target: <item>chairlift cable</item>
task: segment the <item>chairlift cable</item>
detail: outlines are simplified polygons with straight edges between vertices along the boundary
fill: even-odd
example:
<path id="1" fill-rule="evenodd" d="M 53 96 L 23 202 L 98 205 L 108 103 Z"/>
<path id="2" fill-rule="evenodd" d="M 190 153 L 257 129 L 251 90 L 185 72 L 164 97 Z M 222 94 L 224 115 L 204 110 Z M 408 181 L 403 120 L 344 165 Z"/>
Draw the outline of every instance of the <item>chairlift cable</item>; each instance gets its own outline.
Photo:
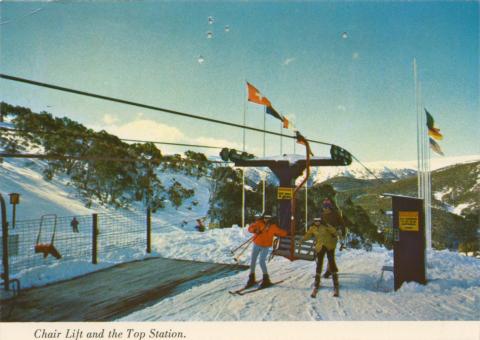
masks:
<path id="1" fill-rule="evenodd" d="M 262 129 L 240 124 L 229 122 L 207 117 L 192 114 L 173 110 L 140 103 L 112 97 L 97 94 L 89 92 L 72 89 L 55 85 L 39 82 L 23 78 L 2 74 L 0 74 L 0 78 L 29 84 L 52 89 L 76 94 L 105 100 L 124 104 L 172 114 L 195 119 L 207 121 L 213 123 L 225 125 L 233 127 L 240 128 L 263 133 L 295 139 L 296 136 L 283 135 L 282 133 Z M 312 140 L 308 139 L 309 143 L 310 142 L 329 146 L 333 144 L 320 141 Z"/>

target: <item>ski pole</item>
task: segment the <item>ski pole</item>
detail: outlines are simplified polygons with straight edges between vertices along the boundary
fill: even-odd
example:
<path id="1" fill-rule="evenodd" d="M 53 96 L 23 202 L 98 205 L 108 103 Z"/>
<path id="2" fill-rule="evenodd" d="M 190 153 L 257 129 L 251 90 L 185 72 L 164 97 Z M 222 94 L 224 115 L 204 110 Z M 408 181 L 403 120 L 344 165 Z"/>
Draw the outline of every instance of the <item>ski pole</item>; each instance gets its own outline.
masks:
<path id="1" fill-rule="evenodd" d="M 253 240 L 256 236 L 257 235 L 254 235 L 247 240 L 237 247 L 235 249 L 231 250 L 232 255 L 233 254 L 239 249 L 243 246 L 247 244 L 248 243 L 252 242 Z"/>
<path id="2" fill-rule="evenodd" d="M 234 255 L 234 259 L 237 263 L 238 262 L 240 257 L 249 247 L 247 247 L 251 244 L 249 242 L 246 247 L 244 247 L 240 253 L 235 256 Z M 253 241 L 252 239 L 251 241 Z"/>
<path id="3" fill-rule="evenodd" d="M 232 256 L 233 254 L 235 259 L 235 257 L 240 257 L 245 251 L 253 241 L 254 238 L 251 238 L 242 244 L 243 248 L 242 250 L 241 247 L 239 247 L 235 250 L 237 251 L 241 249 L 240 253 L 236 255 L 235 256 L 235 252 L 232 252 Z"/>

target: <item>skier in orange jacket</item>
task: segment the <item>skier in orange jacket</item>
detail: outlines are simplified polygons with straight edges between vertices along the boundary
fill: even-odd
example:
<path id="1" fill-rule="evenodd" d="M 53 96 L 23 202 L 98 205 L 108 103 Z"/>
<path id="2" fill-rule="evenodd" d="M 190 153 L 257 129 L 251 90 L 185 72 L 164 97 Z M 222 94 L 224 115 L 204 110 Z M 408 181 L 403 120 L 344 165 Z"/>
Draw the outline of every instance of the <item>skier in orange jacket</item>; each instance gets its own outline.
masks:
<path id="1" fill-rule="evenodd" d="M 269 278 L 266 264 L 266 260 L 269 250 L 273 243 L 274 236 L 284 237 L 287 236 L 287 232 L 274 223 L 271 223 L 272 216 L 268 214 L 264 214 L 262 219 L 260 219 L 253 223 L 248 227 L 248 231 L 255 234 L 253 237 L 253 248 L 252 252 L 249 278 L 246 287 L 252 287 L 255 283 L 255 269 L 258 256 L 260 255 L 260 265 L 263 275 L 263 279 L 260 286 L 262 288 L 268 287 L 272 284 Z"/>

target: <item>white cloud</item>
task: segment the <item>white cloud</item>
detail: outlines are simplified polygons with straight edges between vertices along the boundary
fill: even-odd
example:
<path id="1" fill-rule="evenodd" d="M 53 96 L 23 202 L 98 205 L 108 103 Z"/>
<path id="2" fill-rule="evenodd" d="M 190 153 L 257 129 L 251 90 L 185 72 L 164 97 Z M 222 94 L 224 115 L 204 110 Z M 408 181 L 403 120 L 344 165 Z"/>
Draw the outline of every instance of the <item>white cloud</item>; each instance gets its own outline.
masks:
<path id="1" fill-rule="evenodd" d="M 210 137 L 200 137 L 195 139 L 196 140 L 192 142 L 190 141 L 191 144 L 197 144 L 202 145 L 223 147 L 232 148 L 239 150 L 243 147 L 240 143 L 222 139 L 218 139 Z"/>
<path id="2" fill-rule="evenodd" d="M 133 139 L 149 141 L 155 141 L 172 143 L 196 144 L 200 145 L 234 148 L 238 150 L 242 149 L 241 143 L 229 140 L 217 138 L 200 136 L 196 138 L 192 138 L 187 134 L 175 127 L 148 119 L 138 119 L 122 124 L 116 124 L 117 120 L 111 119 L 112 117 L 105 118 L 105 114 L 103 121 L 108 126 L 91 126 L 96 130 L 103 129 L 112 134 L 124 139 Z M 177 153 L 182 153 L 189 149 L 205 153 L 207 155 L 213 155 L 218 156 L 220 149 L 201 149 L 194 147 L 175 146 L 163 145 L 159 144 L 158 146 L 164 154 Z M 108 120 L 111 124 L 107 124 Z"/>
<path id="3" fill-rule="evenodd" d="M 154 140 L 169 142 L 179 142 L 184 138 L 184 134 L 178 129 L 174 127 L 147 119 L 139 119 L 120 125 L 112 125 L 103 128 L 110 133 L 116 135 L 120 138 L 129 139 Z"/>
<path id="4" fill-rule="evenodd" d="M 341 111 L 346 112 L 346 107 L 343 105 L 337 105 L 337 110 Z"/>
<path id="5" fill-rule="evenodd" d="M 117 118 L 110 114 L 105 114 L 102 118 L 102 122 L 106 124 L 107 125 L 114 125 L 118 120 Z"/>
<path id="6" fill-rule="evenodd" d="M 354 52 L 352 55 L 352 59 L 354 59 L 354 60 L 359 58 L 360 56 L 361 55 L 357 52 Z"/>
<path id="7" fill-rule="evenodd" d="M 294 61 L 295 61 L 296 58 L 288 58 L 284 60 L 282 64 L 282 65 L 287 66 Z"/>

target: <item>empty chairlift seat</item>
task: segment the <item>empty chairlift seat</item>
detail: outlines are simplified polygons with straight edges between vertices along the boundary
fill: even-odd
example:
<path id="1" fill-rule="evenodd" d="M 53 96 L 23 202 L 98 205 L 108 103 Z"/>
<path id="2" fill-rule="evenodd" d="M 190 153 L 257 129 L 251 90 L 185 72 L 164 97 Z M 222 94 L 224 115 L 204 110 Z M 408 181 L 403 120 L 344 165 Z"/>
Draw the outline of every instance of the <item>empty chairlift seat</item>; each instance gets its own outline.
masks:
<path id="1" fill-rule="evenodd" d="M 315 259 L 314 246 L 314 241 L 313 239 L 302 241 L 302 235 L 296 235 L 293 250 L 293 252 L 291 246 L 292 237 L 282 237 L 277 239 L 274 245 L 274 248 L 271 255 L 278 256 L 282 256 L 287 258 L 291 260 L 303 260 L 312 261 Z"/>

